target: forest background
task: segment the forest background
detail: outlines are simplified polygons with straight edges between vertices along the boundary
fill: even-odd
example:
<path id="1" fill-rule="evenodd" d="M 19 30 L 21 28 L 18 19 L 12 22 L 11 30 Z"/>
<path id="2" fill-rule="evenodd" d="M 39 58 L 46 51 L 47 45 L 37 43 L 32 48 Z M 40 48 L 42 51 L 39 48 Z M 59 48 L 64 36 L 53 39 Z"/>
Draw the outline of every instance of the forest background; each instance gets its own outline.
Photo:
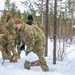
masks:
<path id="1" fill-rule="evenodd" d="M 27 20 L 28 15 L 31 14 L 32 14 L 32 15 L 34 18 L 34 22 L 38 24 L 41 29 L 42 27 L 42 29 L 44 32 L 45 34 L 46 22 L 46 0 L 20 0 L 19 4 L 20 3 L 17 7 L 17 5 L 18 1 L 16 0 L 17 1 L 11 0 L 4 0 L 4 9 L 0 10 L 0 20 L 3 24 L 4 22 L 5 15 L 7 12 L 11 12 L 13 18 L 15 21 L 15 18 L 20 18 L 24 21 L 22 22 L 26 22 Z M 69 40 L 69 43 L 73 42 L 71 41 L 75 39 L 74 37 L 75 35 L 75 14 L 74 16 L 75 12 L 75 1 L 73 0 L 57 0 L 57 13 L 56 18 L 57 16 L 56 25 L 56 31 L 57 29 L 56 39 L 60 40 L 59 41 L 59 51 L 60 49 L 60 41 L 64 40 L 63 41 L 63 49 L 61 54 L 62 54 L 61 60 L 63 60 L 62 57 L 63 57 L 64 49 L 64 42 L 68 42 Z M 54 4 L 55 0 L 48 0 L 48 28 L 47 26 L 48 30 L 48 38 L 49 36 L 50 40 L 53 40 L 54 36 L 54 15 L 55 17 L 54 12 L 54 6 L 55 6 Z M 20 7 L 20 5 L 21 3 L 22 7 Z"/>

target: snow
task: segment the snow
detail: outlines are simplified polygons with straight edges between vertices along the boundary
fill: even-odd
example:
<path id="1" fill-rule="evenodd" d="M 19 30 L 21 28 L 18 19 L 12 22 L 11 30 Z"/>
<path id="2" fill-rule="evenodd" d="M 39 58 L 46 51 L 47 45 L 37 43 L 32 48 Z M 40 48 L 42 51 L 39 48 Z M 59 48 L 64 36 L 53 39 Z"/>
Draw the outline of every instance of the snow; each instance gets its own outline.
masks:
<path id="1" fill-rule="evenodd" d="M 74 46 L 75 48 L 75 43 L 74 42 L 70 44 L 69 43 L 65 43 L 65 52 L 67 53 L 65 53 L 63 61 L 58 61 L 57 59 L 55 66 L 53 63 L 53 56 L 52 58 L 53 53 L 52 55 L 53 49 L 53 41 L 49 40 L 48 41 L 48 55 L 49 56 L 45 57 L 48 65 L 49 67 L 49 72 L 43 72 L 43 71 L 40 66 L 31 67 L 31 69 L 29 70 L 25 69 L 24 66 L 24 61 L 27 60 L 31 62 L 37 60 L 38 60 L 38 56 L 32 52 L 30 53 L 26 56 L 25 57 L 25 53 L 23 50 L 21 53 L 21 58 L 17 60 L 19 61 L 15 63 L 10 63 L 9 60 L 5 60 L 4 64 L 2 66 L 2 61 L 3 63 L 1 52 L 0 53 L 0 75 L 75 75 L 75 50 Z M 58 42 L 57 44 L 57 50 L 58 48 Z M 62 49 L 61 47 L 60 49 Z"/>

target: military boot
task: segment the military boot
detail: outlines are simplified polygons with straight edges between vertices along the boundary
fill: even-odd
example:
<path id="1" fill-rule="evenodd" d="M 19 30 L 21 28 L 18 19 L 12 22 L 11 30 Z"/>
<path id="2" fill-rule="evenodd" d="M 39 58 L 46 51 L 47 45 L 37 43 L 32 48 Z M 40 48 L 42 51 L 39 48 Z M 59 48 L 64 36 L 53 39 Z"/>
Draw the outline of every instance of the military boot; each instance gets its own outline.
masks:
<path id="1" fill-rule="evenodd" d="M 29 70 L 31 66 L 31 63 L 29 61 L 25 60 L 24 67 Z"/>
<path id="2" fill-rule="evenodd" d="M 47 71 L 49 71 L 49 69 L 47 65 L 41 65 L 41 69 L 42 68 L 44 72 Z"/>
<path id="3" fill-rule="evenodd" d="M 11 56 L 10 61 L 11 62 L 18 62 L 13 59 L 14 57 L 15 56 Z"/>
<path id="4" fill-rule="evenodd" d="M 18 54 L 15 54 L 11 57 L 10 62 L 17 62 L 18 58 L 19 60 Z"/>
<path id="5" fill-rule="evenodd" d="M 45 58 L 41 58 L 39 61 L 40 63 L 40 65 L 44 72 L 45 71 L 49 71 L 49 67 L 47 65 Z"/>
<path id="6" fill-rule="evenodd" d="M 11 56 L 9 55 L 7 55 L 6 58 L 8 60 L 10 60 Z"/>
<path id="7" fill-rule="evenodd" d="M 2 59 L 10 60 L 11 56 L 9 55 L 5 55 L 7 56 L 3 56 Z"/>

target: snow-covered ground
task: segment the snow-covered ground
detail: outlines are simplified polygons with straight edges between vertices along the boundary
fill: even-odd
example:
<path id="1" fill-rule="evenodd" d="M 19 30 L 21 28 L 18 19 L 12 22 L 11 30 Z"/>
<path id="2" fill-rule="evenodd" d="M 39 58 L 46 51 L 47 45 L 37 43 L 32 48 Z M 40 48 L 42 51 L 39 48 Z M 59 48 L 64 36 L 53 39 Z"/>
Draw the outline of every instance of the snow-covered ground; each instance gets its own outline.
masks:
<path id="1" fill-rule="evenodd" d="M 48 57 L 45 57 L 48 65 L 49 66 L 49 70 L 51 71 L 47 72 L 43 72 L 40 66 L 36 67 L 38 66 L 33 67 L 32 66 L 30 70 L 25 69 L 24 66 L 24 61 L 26 60 L 33 61 L 38 60 L 38 57 L 32 52 L 27 55 L 29 56 L 25 56 L 25 54 L 22 50 L 21 55 L 21 59 L 19 59 L 17 63 L 10 63 L 9 60 L 5 60 L 4 64 L 2 65 L 3 60 L 1 58 L 1 52 L 0 55 L 0 75 L 75 75 L 75 44 L 74 43 L 70 44 L 67 44 L 66 42 L 65 47 L 66 55 L 64 56 L 64 60 L 62 61 L 57 61 L 55 65 L 53 65 L 53 61 L 52 58 L 53 60 L 52 56 L 53 46 L 53 42 L 49 40 L 48 43 L 48 50 L 49 54 L 48 52 Z M 57 45 L 58 47 L 58 44 Z"/>

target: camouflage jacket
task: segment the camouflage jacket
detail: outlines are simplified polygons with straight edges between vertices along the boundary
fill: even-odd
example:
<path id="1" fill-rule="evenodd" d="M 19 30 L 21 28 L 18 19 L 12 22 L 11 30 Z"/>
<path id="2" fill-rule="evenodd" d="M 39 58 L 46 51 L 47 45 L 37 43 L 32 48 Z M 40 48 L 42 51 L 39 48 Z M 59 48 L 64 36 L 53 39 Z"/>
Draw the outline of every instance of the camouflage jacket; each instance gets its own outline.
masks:
<path id="1" fill-rule="evenodd" d="M 13 19 L 11 17 L 7 23 L 5 19 L 4 27 L 4 31 L 8 30 L 12 36 L 13 35 L 15 34 L 15 29 L 13 28 L 15 28 L 14 24 L 15 24 Z"/>
<path id="2" fill-rule="evenodd" d="M 0 27 L 0 34 L 3 34 L 4 33 L 3 28 L 4 27 Z"/>
<path id="3" fill-rule="evenodd" d="M 21 41 L 23 41 L 21 42 L 27 45 L 27 51 L 30 52 L 33 48 L 33 47 L 37 41 L 39 41 L 41 46 L 41 44 L 45 44 L 46 40 L 45 36 L 43 32 L 38 26 L 32 25 L 32 26 L 25 24 L 23 24 L 22 28 L 19 30 L 17 30 L 17 36 L 19 36 Z"/>
<path id="4" fill-rule="evenodd" d="M 0 45 L 2 45 L 4 47 L 8 44 L 9 40 L 4 37 L 4 34 L 0 34 Z"/>
<path id="5" fill-rule="evenodd" d="M 8 38 L 7 40 L 4 35 L 5 34 L 0 34 L 0 45 L 2 45 L 4 47 L 8 45 L 11 46 L 15 46 L 15 43 L 12 41 L 14 41 L 11 34 Z"/>

